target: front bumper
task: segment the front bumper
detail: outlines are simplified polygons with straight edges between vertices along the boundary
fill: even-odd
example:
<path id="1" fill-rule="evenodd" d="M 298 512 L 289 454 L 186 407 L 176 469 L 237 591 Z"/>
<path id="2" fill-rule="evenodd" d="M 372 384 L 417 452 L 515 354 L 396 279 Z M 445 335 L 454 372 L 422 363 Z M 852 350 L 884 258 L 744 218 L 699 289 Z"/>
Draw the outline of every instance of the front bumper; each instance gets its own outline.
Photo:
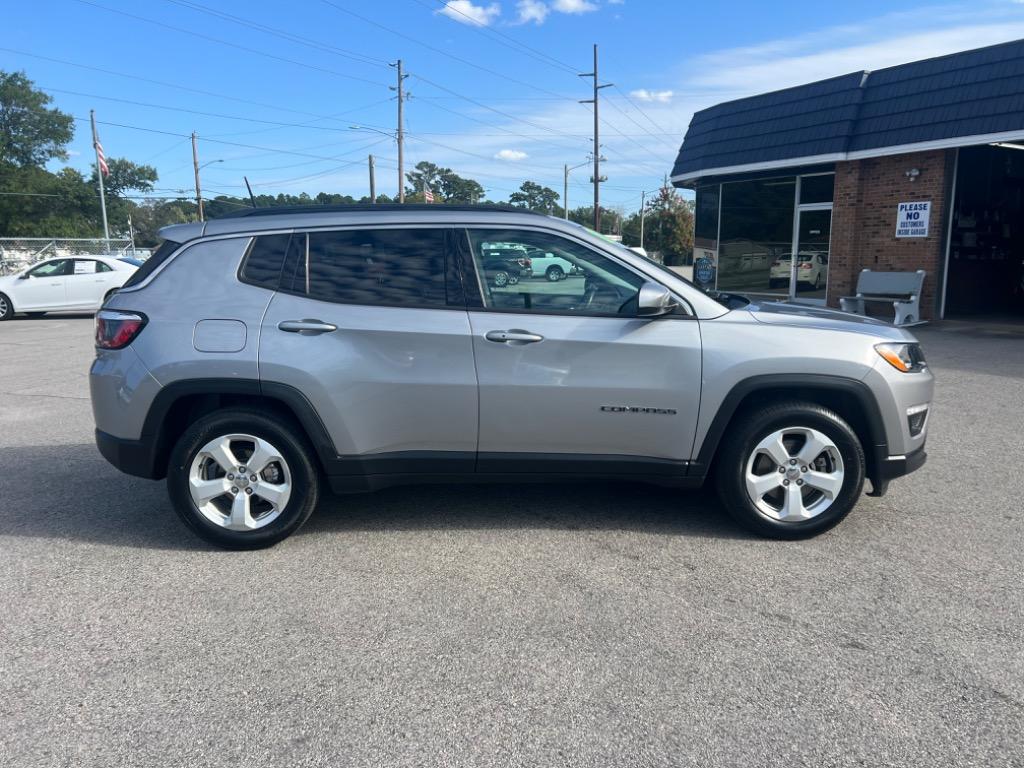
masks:
<path id="1" fill-rule="evenodd" d="M 887 491 L 889 482 L 893 479 L 904 476 L 919 469 L 926 462 L 927 456 L 923 444 L 919 448 L 905 455 L 893 456 L 879 456 L 876 460 L 876 468 L 872 480 L 872 490 L 868 495 L 877 497 L 884 496 Z"/>

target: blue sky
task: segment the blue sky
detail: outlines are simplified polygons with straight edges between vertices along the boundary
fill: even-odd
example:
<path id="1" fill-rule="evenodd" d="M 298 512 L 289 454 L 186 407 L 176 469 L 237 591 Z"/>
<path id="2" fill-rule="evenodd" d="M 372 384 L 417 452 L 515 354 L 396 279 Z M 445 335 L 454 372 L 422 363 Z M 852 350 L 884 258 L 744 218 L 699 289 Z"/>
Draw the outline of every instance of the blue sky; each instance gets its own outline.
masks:
<path id="1" fill-rule="evenodd" d="M 591 148 L 592 112 L 576 100 L 589 98 L 588 81 L 574 73 L 591 71 L 592 43 L 600 44 L 602 81 L 616 84 L 602 92 L 602 153 L 607 159 L 602 200 L 630 211 L 639 207 L 641 190 L 653 190 L 669 170 L 693 111 L 719 102 L 852 71 L 880 67 L 1024 37 L 1023 0 L 982 0 L 969 5 L 920 2 L 696 2 L 665 0 L 296 0 L 286 3 L 264 0 L 38 0 L 5 7 L 0 70 L 24 70 L 63 110 L 84 118 L 94 108 L 101 123 L 100 134 L 108 155 L 154 165 L 161 175 L 154 196 L 192 187 L 189 133 L 199 132 L 201 162 L 221 160 L 202 171 L 207 193 L 244 195 L 244 174 L 258 192 L 367 193 L 366 153 L 376 154 L 378 190 L 393 195 L 398 181 L 394 139 L 373 130 L 393 131 L 396 120 L 391 62 L 401 57 L 408 74 L 406 166 L 428 159 L 482 182 L 492 200 L 503 200 L 527 178 L 562 191 L 562 165 L 584 163 Z M 85 171 L 92 161 L 87 122 L 78 121 L 70 164 Z M 570 206 L 590 200 L 587 167 L 572 175 Z"/>

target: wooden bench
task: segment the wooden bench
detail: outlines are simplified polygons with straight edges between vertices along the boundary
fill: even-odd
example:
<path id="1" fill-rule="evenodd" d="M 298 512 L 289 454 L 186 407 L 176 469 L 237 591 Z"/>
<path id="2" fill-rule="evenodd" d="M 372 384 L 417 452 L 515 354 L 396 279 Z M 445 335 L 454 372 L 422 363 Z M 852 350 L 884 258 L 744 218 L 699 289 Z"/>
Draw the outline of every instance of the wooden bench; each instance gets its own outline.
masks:
<path id="1" fill-rule="evenodd" d="M 840 302 L 843 311 L 865 315 L 867 302 L 891 302 L 895 312 L 894 325 L 900 325 L 920 323 L 920 298 L 926 273 L 923 269 L 915 272 L 883 272 L 863 269 L 858 278 L 855 297 L 841 297 Z"/>

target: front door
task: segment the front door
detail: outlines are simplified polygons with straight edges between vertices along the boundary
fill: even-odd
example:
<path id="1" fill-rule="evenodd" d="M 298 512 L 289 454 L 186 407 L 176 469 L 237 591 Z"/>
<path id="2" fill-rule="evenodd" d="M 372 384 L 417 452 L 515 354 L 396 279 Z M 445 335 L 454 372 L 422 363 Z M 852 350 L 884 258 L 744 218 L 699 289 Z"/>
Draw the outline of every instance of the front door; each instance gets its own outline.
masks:
<path id="1" fill-rule="evenodd" d="M 471 229 L 467 235 L 472 264 L 468 274 L 480 296 L 470 314 L 480 396 L 479 472 L 642 472 L 679 471 L 691 455 L 700 395 L 701 351 L 698 321 L 682 314 L 650 319 L 636 317 L 637 293 L 646 278 L 608 255 L 582 243 L 542 230 L 517 229 L 495 230 Z M 534 275 L 528 254 L 540 252 L 572 265 L 560 279 Z M 489 262 L 496 251 L 504 254 L 502 269 Z M 520 264 L 511 282 L 503 279 Z"/>
<path id="2" fill-rule="evenodd" d="M 33 267 L 27 274 L 27 278 L 17 283 L 14 299 L 16 307 L 19 311 L 44 310 L 58 310 L 66 308 L 67 302 L 66 288 L 67 274 L 71 271 L 73 259 L 52 259 Z"/>
<path id="3" fill-rule="evenodd" d="M 823 208 L 809 208 L 801 205 L 797 214 L 797 237 L 794 246 L 794 255 L 790 262 L 791 276 L 790 288 L 792 299 L 804 302 L 823 305 L 825 304 L 829 259 L 831 220 L 832 212 L 831 207 Z"/>

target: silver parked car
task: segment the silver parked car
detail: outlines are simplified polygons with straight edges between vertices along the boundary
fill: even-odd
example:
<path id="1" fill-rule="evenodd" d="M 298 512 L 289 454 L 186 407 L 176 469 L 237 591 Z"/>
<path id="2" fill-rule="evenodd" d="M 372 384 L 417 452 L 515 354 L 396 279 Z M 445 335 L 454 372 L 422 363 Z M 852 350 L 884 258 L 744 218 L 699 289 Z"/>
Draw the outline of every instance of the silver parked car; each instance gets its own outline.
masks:
<path id="1" fill-rule="evenodd" d="M 800 539 L 829 529 L 850 513 L 869 479 L 872 494 L 881 495 L 890 480 L 922 465 L 933 380 L 917 342 L 907 331 L 871 319 L 804 307 L 750 303 L 741 297 L 708 294 L 661 266 L 572 223 L 526 212 L 486 207 L 382 206 L 254 210 L 238 216 L 165 228 L 163 245 L 106 304 L 96 319 L 96 357 L 89 380 L 101 454 L 124 472 L 166 481 L 176 511 L 196 533 L 225 548 L 268 547 L 296 531 L 311 514 L 324 484 L 337 492 L 370 491 L 391 485 L 423 482 L 614 479 L 696 488 L 713 476 L 725 508 L 740 523 L 766 536 Z M 580 278 L 498 285 L 484 275 L 482 244 L 498 242 L 551 254 L 573 265 Z"/>

